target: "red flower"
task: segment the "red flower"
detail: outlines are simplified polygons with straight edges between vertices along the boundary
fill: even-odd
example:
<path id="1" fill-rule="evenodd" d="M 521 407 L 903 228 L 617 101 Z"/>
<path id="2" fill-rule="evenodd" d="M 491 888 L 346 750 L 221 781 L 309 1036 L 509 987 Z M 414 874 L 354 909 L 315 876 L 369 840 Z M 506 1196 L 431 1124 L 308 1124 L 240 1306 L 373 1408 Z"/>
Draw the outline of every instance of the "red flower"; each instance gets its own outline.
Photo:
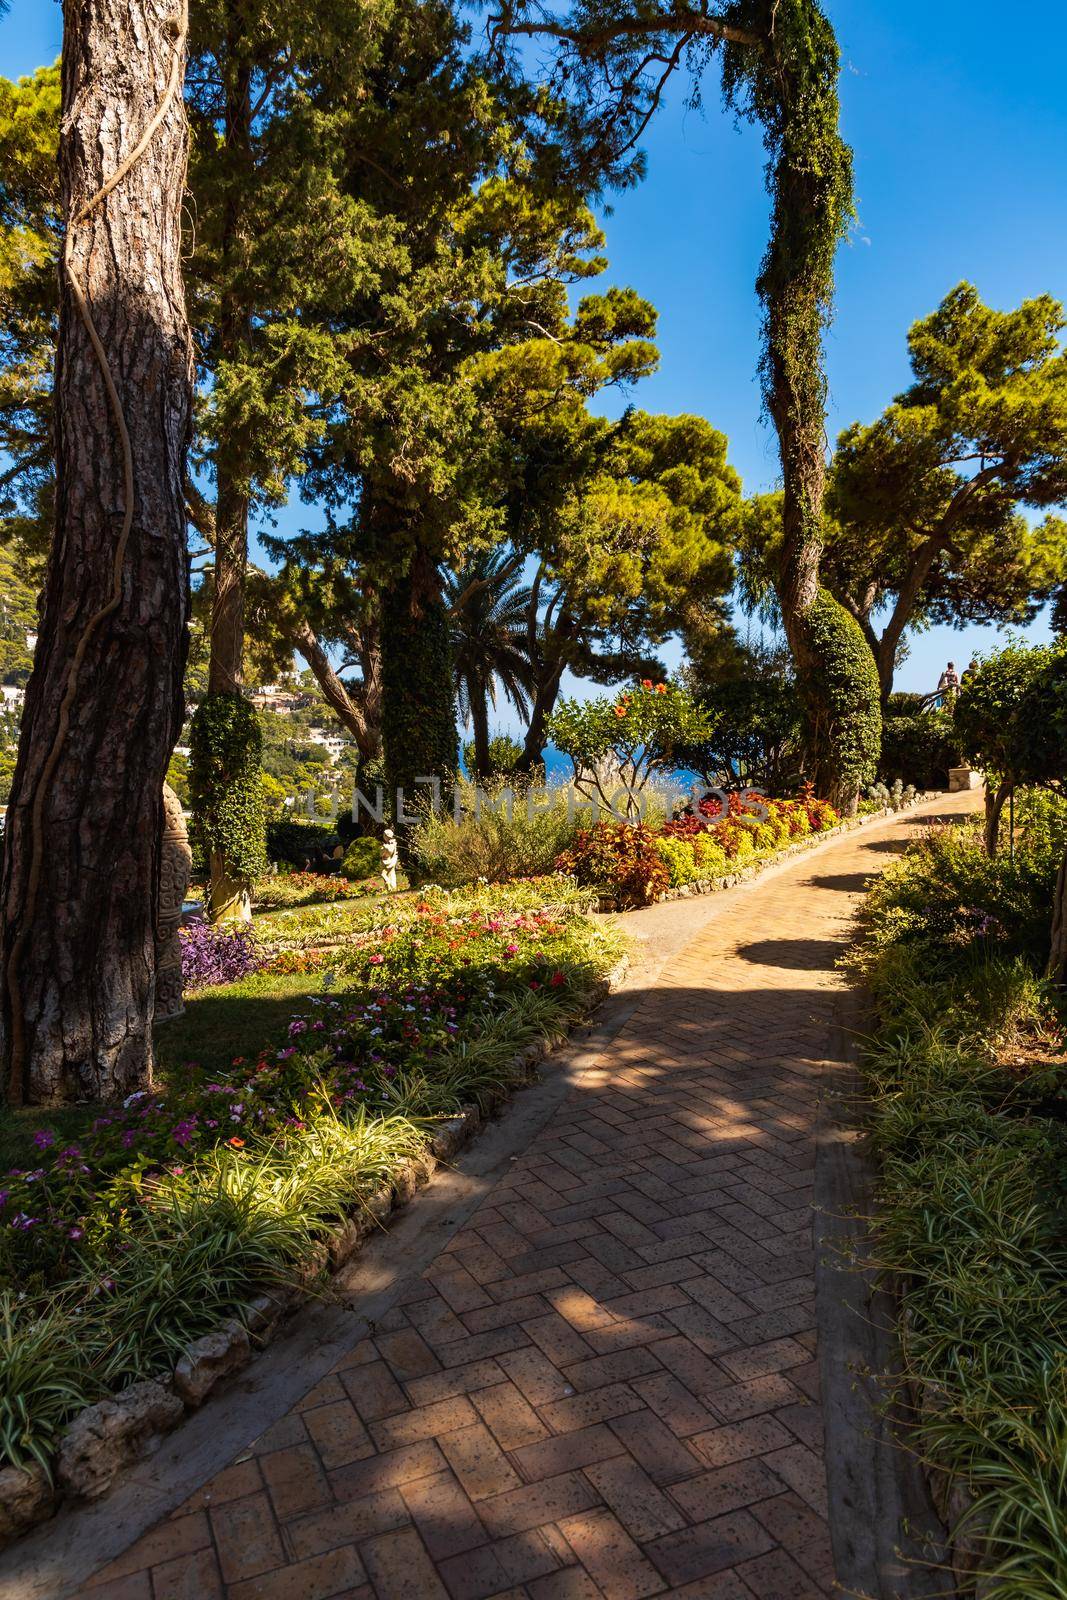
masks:
<path id="1" fill-rule="evenodd" d="M 651 690 L 653 687 L 652 681 L 648 678 L 641 680 L 641 687 L 646 690 Z"/>
<path id="2" fill-rule="evenodd" d="M 558 970 L 553 973 L 550 982 L 551 987 L 556 988 L 563 986 L 566 982 L 566 978 L 562 972 Z"/>
<path id="3" fill-rule="evenodd" d="M 228 1141 L 229 1145 L 236 1149 L 244 1148 L 245 1144 L 244 1140 L 237 1136 L 233 1136 Z"/>

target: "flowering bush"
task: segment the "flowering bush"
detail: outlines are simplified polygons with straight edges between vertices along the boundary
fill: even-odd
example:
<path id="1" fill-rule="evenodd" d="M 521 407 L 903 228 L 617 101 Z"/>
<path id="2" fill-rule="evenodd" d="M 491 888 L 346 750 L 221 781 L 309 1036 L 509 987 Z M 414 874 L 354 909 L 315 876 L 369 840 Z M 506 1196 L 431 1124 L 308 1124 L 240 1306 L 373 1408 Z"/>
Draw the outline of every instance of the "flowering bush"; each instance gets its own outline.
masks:
<path id="1" fill-rule="evenodd" d="M 358 898 L 368 893 L 366 886 L 350 881 L 347 877 L 301 871 L 262 878 L 256 884 L 253 898 L 258 908 L 273 909 Z"/>
<path id="2" fill-rule="evenodd" d="M 580 884 L 593 884 L 611 889 L 621 904 L 638 906 L 650 903 L 669 885 L 670 871 L 659 852 L 657 835 L 646 825 L 600 822 L 591 828 L 578 830 L 573 847 L 561 854 L 556 863 L 556 870 L 574 876 Z"/>
<path id="3" fill-rule="evenodd" d="M 264 956 L 251 931 L 242 927 L 196 923 L 180 930 L 183 988 L 188 991 L 235 981 L 257 970 L 264 963 Z"/>
<path id="4" fill-rule="evenodd" d="M 712 795 L 658 829 L 603 823 L 579 833 L 574 846 L 557 859 L 557 870 L 574 874 L 579 882 L 594 884 L 613 893 L 622 905 L 645 905 L 665 889 L 726 875 L 732 864 L 746 863 L 758 855 L 776 852 L 792 839 L 829 826 L 838 819 L 832 807 L 807 795 L 799 801 L 769 799 L 750 791 L 744 796 L 730 793 L 725 816 L 720 799 Z"/>
<path id="5" fill-rule="evenodd" d="M 676 765 L 675 754 L 679 747 L 699 741 L 708 731 L 707 717 L 686 689 L 674 683 L 657 683 L 646 679 L 611 699 L 606 697 L 586 701 L 562 700 L 546 726 L 547 737 L 571 759 L 576 789 L 610 809 L 615 791 L 621 787 L 639 793 L 656 772 L 668 772 Z"/>

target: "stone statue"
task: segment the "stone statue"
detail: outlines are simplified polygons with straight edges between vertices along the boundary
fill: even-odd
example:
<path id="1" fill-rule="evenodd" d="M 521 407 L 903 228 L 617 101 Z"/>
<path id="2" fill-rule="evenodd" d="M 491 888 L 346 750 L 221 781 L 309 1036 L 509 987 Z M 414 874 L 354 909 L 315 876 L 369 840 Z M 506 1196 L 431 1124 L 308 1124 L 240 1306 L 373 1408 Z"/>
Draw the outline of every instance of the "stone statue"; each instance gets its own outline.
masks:
<path id="1" fill-rule="evenodd" d="M 183 906 L 191 875 L 192 854 L 180 800 L 168 784 L 163 785 L 163 827 L 161 847 L 159 891 L 156 921 L 156 976 L 155 1019 L 157 1023 L 184 1014 L 180 933 Z"/>
<path id="2" fill-rule="evenodd" d="M 382 878 L 387 892 L 394 892 L 397 887 L 398 850 L 393 830 L 387 827 L 384 832 L 381 852 Z"/>

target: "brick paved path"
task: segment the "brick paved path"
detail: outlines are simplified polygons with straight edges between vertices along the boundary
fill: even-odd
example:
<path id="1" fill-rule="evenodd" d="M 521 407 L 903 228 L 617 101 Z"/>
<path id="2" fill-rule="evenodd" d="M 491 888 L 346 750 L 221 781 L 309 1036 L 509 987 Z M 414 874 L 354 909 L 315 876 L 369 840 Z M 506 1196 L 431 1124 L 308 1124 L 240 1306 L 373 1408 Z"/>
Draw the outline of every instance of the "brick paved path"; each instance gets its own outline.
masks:
<path id="1" fill-rule="evenodd" d="M 661 976 L 609 1049 L 423 1277 L 405 1286 L 396 1309 L 251 1448 L 82 1590 L 87 1600 L 450 1600 L 637 1600 L 660 1593 L 729 1600 L 801 1600 L 833 1593 L 815 1348 L 811 1192 L 819 1086 L 827 1071 L 839 954 L 864 875 L 891 860 L 886 842 L 909 831 L 899 820 L 851 835 L 750 890 L 722 896 L 722 909 Z"/>

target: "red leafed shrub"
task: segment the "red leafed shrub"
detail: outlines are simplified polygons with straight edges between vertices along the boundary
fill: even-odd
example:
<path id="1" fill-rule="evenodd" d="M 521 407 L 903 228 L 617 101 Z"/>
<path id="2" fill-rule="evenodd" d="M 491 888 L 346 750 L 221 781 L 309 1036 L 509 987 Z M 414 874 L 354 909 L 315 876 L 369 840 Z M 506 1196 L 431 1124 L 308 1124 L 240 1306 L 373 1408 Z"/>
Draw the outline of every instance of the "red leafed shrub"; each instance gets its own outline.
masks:
<path id="1" fill-rule="evenodd" d="M 579 883 L 594 885 L 611 893 L 621 905 L 647 905 L 666 889 L 669 883 L 669 870 L 656 849 L 654 830 L 644 825 L 600 822 L 593 827 L 579 831 L 572 846 L 556 859 L 556 871 L 574 876 Z"/>
<path id="2" fill-rule="evenodd" d="M 814 793 L 814 786 L 809 782 L 804 785 L 800 797 L 800 804 L 806 811 L 811 831 L 818 832 L 832 826 L 841 819 L 830 802 L 816 797 Z"/>

